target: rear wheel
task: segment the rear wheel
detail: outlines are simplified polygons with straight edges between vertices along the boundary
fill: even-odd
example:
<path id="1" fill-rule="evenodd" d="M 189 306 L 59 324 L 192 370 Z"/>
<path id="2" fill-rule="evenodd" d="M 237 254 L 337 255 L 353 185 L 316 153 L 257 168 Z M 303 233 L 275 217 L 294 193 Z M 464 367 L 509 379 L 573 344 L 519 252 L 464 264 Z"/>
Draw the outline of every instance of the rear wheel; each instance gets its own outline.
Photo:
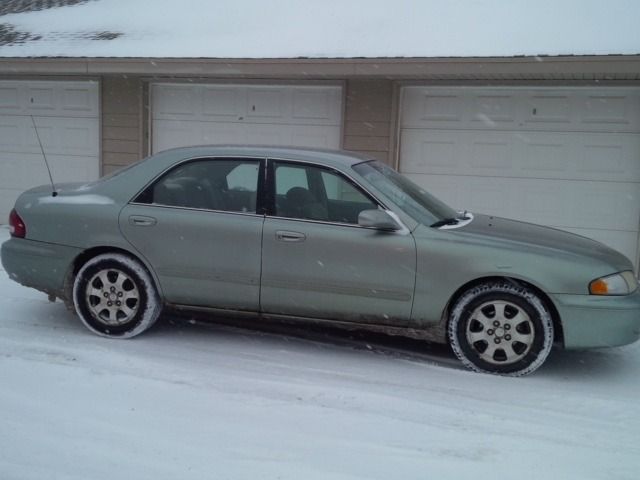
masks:
<path id="1" fill-rule="evenodd" d="M 73 289 L 73 300 L 75 309 L 85 326 L 98 335 L 117 338 L 128 338 L 138 335 L 152 326 L 159 316 L 161 309 L 159 297 L 150 275 L 139 262 L 123 254 L 111 253 L 96 256 L 83 265 L 75 279 Z"/>
<path id="2" fill-rule="evenodd" d="M 536 370 L 548 358 L 553 342 L 553 323 L 549 311 L 542 300 L 530 289 L 519 284 L 504 282 L 489 282 L 472 288 L 463 293 L 452 309 L 448 329 L 449 340 L 456 355 L 468 367 L 476 371 L 515 376 L 526 375 Z"/>

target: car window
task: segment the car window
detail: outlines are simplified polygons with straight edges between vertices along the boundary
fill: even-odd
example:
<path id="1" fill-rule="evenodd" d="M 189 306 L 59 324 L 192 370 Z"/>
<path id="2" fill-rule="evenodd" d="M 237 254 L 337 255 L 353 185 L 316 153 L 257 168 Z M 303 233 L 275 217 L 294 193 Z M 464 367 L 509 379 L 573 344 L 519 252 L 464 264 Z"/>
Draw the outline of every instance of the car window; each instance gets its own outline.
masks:
<path id="1" fill-rule="evenodd" d="M 357 224 L 359 212 L 379 207 L 364 193 L 343 176 L 337 173 L 324 168 L 307 165 L 300 165 L 280 164 L 276 162 L 275 173 L 276 196 L 275 203 L 275 212 L 276 216 L 342 223 Z"/>
<path id="2" fill-rule="evenodd" d="M 365 195 L 354 186 L 337 175 L 326 171 L 322 171 L 321 175 L 328 200 L 343 201 L 350 201 L 364 203 L 369 201 Z"/>
<path id="3" fill-rule="evenodd" d="M 292 188 L 295 187 L 301 187 L 309 189 L 306 170 L 303 166 L 281 165 L 277 166 L 276 185 L 276 192 L 280 194 L 284 194 Z"/>
<path id="4" fill-rule="evenodd" d="M 135 202 L 159 205 L 236 212 L 256 213 L 256 207 L 259 161 L 247 160 L 215 160 L 211 159 L 189 162 L 178 166 L 170 171 L 149 187 L 137 198 Z"/>

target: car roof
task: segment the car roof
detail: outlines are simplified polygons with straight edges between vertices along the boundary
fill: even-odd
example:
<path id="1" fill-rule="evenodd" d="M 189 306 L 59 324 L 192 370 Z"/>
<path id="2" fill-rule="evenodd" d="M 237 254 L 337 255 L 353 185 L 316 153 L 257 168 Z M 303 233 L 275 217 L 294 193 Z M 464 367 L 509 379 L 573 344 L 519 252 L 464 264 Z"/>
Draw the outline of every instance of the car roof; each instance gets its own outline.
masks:
<path id="1" fill-rule="evenodd" d="M 329 166 L 340 167 L 347 167 L 365 161 L 374 160 L 371 156 L 340 150 L 313 148 L 257 145 L 197 145 L 199 146 L 180 147 L 160 152 L 153 156 L 169 157 L 175 161 L 191 158 L 213 156 L 217 157 L 224 156 L 242 156 L 288 160 L 304 160 L 316 162 Z"/>

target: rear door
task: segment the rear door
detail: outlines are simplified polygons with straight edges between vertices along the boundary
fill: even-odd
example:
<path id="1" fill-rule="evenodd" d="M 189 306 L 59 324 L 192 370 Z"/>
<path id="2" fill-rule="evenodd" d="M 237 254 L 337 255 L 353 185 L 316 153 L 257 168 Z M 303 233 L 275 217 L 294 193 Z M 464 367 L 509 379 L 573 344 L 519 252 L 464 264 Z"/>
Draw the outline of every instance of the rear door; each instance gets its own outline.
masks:
<path id="1" fill-rule="evenodd" d="M 263 313 L 393 325 L 407 325 L 410 318 L 414 291 L 416 257 L 413 237 L 408 233 L 386 232 L 360 227 L 357 223 L 359 211 L 380 207 L 376 202 L 343 174 L 334 170 L 303 163 L 275 161 L 269 170 L 271 210 L 265 221 L 263 243 L 261 305 Z"/>
<path id="2" fill-rule="evenodd" d="M 262 229 L 264 216 L 256 212 L 259 178 L 263 178 L 261 160 L 244 158 L 220 158 L 216 159 L 199 159 L 182 163 L 165 174 L 151 185 L 120 213 L 120 226 L 124 235 L 154 268 L 167 301 L 174 304 L 190 305 L 249 311 L 258 311 Z"/>

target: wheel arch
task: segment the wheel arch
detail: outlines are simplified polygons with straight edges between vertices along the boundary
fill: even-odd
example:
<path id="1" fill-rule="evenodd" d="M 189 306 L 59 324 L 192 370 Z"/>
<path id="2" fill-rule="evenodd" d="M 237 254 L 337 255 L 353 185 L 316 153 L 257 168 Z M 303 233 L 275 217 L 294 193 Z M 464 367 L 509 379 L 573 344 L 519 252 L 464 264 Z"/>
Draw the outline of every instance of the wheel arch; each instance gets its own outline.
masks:
<path id="1" fill-rule="evenodd" d="M 553 322 L 554 336 L 554 343 L 560 343 L 564 348 L 564 336 L 561 319 L 558 311 L 552 299 L 539 287 L 525 280 L 506 276 L 489 276 L 485 277 L 479 277 L 464 284 L 455 291 L 448 302 L 443 315 L 443 326 L 446 332 L 450 320 L 449 314 L 452 307 L 465 292 L 470 289 L 482 284 L 492 282 L 505 282 L 512 283 L 519 286 L 525 286 L 533 291 L 544 303 L 549 310 Z"/>
<path id="2" fill-rule="evenodd" d="M 140 263 L 150 276 L 152 280 L 160 298 L 164 297 L 160 284 L 154 271 L 141 256 L 123 248 L 112 246 L 95 246 L 86 249 L 77 255 L 67 273 L 65 280 L 64 289 L 65 295 L 68 301 L 72 302 L 72 294 L 74 281 L 77 274 L 84 264 L 98 255 L 110 253 L 115 253 L 124 255 Z"/>

